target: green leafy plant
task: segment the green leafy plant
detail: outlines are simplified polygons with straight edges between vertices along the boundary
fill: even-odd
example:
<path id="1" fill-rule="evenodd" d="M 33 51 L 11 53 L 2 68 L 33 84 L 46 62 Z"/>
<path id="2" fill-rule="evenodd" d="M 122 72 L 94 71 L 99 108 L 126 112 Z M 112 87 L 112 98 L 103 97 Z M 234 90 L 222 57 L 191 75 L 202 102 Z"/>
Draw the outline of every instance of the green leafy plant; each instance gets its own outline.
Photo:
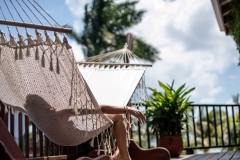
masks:
<path id="1" fill-rule="evenodd" d="M 145 114 L 145 115 L 147 119 L 147 125 L 152 129 L 154 133 L 156 133 L 160 134 L 160 136 L 172 135 L 176 135 L 181 134 L 181 130 L 183 129 L 183 125 L 188 122 L 188 118 L 190 117 L 189 112 L 190 109 L 191 111 L 191 104 L 194 102 L 189 101 L 190 96 L 187 96 L 196 88 L 192 88 L 188 89 L 185 84 L 181 85 L 180 87 L 175 90 L 173 87 L 174 87 L 174 80 L 173 80 L 171 85 L 166 84 L 166 85 L 159 81 L 158 80 L 159 86 L 163 89 L 164 93 L 159 92 L 155 89 L 149 88 L 152 92 L 150 99 L 146 101 L 146 104 L 147 108 Z"/>
<path id="2" fill-rule="evenodd" d="M 231 12 L 230 13 L 226 15 L 226 24 L 227 28 L 229 31 L 229 33 L 228 34 L 233 37 L 234 40 L 236 44 L 237 49 L 239 52 L 240 54 L 240 5 L 239 0 L 232 0 L 230 3 L 230 4 L 232 8 Z M 238 64 L 240 67 L 240 60 Z"/>

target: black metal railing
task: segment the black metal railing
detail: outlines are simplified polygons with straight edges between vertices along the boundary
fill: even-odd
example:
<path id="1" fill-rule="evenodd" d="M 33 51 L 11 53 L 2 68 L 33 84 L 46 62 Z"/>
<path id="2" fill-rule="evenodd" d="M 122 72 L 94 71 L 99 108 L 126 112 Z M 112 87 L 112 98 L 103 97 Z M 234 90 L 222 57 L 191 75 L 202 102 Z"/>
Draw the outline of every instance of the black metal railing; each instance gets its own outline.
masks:
<path id="1" fill-rule="evenodd" d="M 195 153 L 192 151 L 199 150 L 208 151 L 209 149 L 218 148 L 228 150 L 233 150 L 240 146 L 239 138 L 240 140 L 240 106 L 236 105 L 202 105 L 193 104 L 190 113 L 191 117 L 182 132 L 182 134 L 184 145 L 184 149 L 189 153 Z M 34 157 L 39 157 L 52 156 L 60 158 L 61 157 L 72 156 L 74 157 L 86 154 L 85 146 L 82 145 L 70 147 L 56 145 L 52 142 L 30 121 L 28 117 L 20 112 L 14 113 L 14 110 L 0 103 L 0 116 L 8 128 L 10 132 L 26 157 L 30 159 L 34 159 Z M 159 135 L 153 134 L 151 132 L 145 125 L 140 125 L 135 118 L 131 120 L 135 125 L 131 130 L 131 137 L 143 148 L 151 148 L 157 146 Z M 145 106 L 136 107 L 144 112 Z"/>
<path id="2" fill-rule="evenodd" d="M 35 125 L 28 117 L 28 116 L 20 112 L 14 110 L 13 108 L 6 106 L 0 101 L 0 117 L 3 121 L 7 127 L 9 131 L 14 138 L 19 147 L 22 151 L 25 157 L 29 159 L 37 159 L 40 157 L 43 159 L 47 157 L 49 159 L 75 159 L 86 154 L 86 146 L 83 144 L 76 146 L 61 146 L 56 144 L 48 139 L 41 130 L 38 129 Z"/>
<path id="3" fill-rule="evenodd" d="M 240 105 L 213 105 L 205 104 L 207 105 L 199 104 L 193 104 L 190 113 L 191 117 L 186 125 L 184 127 L 186 128 L 182 131 L 182 135 L 184 144 L 184 149 L 188 153 L 193 153 L 194 150 L 199 150 L 208 151 L 209 149 L 218 148 L 221 150 L 232 150 L 238 148 L 240 145 L 240 140 L 239 142 L 240 136 Z M 146 126 L 147 125 L 140 125 L 137 121 L 133 119 L 133 121 L 136 127 L 135 129 L 132 127 L 131 135 L 134 140 L 138 142 L 141 147 L 146 148 L 156 147 L 158 141 L 159 136 L 152 134 Z M 147 109 L 143 106 L 137 108 L 143 111 Z"/>

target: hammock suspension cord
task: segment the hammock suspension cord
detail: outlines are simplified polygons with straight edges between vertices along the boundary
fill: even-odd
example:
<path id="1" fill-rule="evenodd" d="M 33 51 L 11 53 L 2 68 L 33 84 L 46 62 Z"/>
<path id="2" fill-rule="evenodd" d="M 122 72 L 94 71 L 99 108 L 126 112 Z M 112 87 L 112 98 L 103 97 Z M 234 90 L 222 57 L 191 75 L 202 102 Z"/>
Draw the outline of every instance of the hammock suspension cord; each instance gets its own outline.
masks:
<path id="1" fill-rule="evenodd" d="M 46 14 L 57 24 L 58 24 L 59 27 L 61 27 L 61 25 L 48 13 L 34 0 L 33 0 Z M 29 1 L 30 0 L 28 0 L 28 1 Z"/>
<path id="2" fill-rule="evenodd" d="M 13 20 L 15 23 L 12 13 L 10 11 L 8 6 L 5 0 L 4 1 L 4 2 Z M 6 19 L 3 12 L 2 12 L 5 20 L 6 22 Z M 19 33 L 18 29 L 19 28 L 15 27 L 18 33 Z"/>
<path id="3" fill-rule="evenodd" d="M 4 14 L 2 10 L 2 7 L 0 5 L 1 12 L 3 16 L 5 21 L 6 21 L 5 15 Z M 10 35 L 10 29 L 8 24 L 7 26 L 8 30 L 8 31 Z"/>
<path id="4" fill-rule="evenodd" d="M 23 1 L 17 0 L 9 0 L 9 3 L 6 2 L 6 0 L 4 0 L 4 3 L 9 13 L 12 20 L 6 20 L 5 16 L 3 13 L 3 11 L 1 11 L 3 15 L 4 19 L 5 20 L 1 20 L 0 18 L 0 24 L 14 26 L 16 26 L 17 31 L 19 32 L 17 27 L 24 27 L 25 29 L 29 28 L 45 30 L 51 31 L 55 31 L 63 33 L 71 33 L 73 29 L 69 28 L 65 28 L 60 25 L 49 13 L 34 0 L 33 1 L 27 0 L 21 0 Z M 17 8 L 14 4 L 14 2 L 18 4 L 25 16 L 26 15 L 30 21 L 28 22 L 23 20 L 23 18 Z M 13 18 L 14 17 L 11 11 L 15 11 L 19 18 L 20 22 Z M 33 17 L 41 24 L 36 24 L 30 16 L 31 15 L 35 16 Z M 47 22 L 49 24 L 47 25 L 43 25 L 43 24 L 40 19 L 42 19 L 41 18 Z M 54 26 L 52 22 L 53 22 L 59 26 Z M 9 6 L 10 5 L 13 9 L 10 9 Z M 31 14 L 27 13 L 30 12 Z"/>
<path id="5" fill-rule="evenodd" d="M 128 48 L 127 42 L 123 48 L 124 49 L 121 49 L 107 53 L 94 56 L 87 58 L 86 61 L 82 62 L 78 62 L 78 65 L 82 65 L 80 64 L 87 65 L 93 65 L 116 66 L 114 67 L 121 66 L 141 66 L 150 67 L 153 65 L 147 63 L 141 59 L 130 50 Z"/>

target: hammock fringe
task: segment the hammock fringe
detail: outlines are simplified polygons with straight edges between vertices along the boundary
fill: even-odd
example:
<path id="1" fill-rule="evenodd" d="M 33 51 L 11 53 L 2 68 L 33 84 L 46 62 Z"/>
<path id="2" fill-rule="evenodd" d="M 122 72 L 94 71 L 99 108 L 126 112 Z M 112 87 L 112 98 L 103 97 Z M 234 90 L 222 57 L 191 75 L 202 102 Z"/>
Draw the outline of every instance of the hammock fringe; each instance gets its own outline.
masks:
<path id="1" fill-rule="evenodd" d="M 35 60 L 39 60 L 39 50 L 37 45 L 35 53 Z"/>
<path id="2" fill-rule="evenodd" d="M 7 12 L 2 12 L 4 20 L 0 20 L 3 24 L 7 25 L 4 29 L 10 34 L 6 35 L 0 28 L 0 100 L 11 109 L 15 109 L 22 112 L 27 115 L 34 124 L 54 143 L 63 146 L 71 146 L 78 145 L 94 137 L 99 137 L 96 135 L 101 134 L 104 139 L 98 140 L 98 146 L 104 148 L 108 153 L 111 149 L 111 135 L 106 131 L 110 129 L 113 123 L 107 116 L 103 114 L 96 100 L 83 77 L 79 71 L 71 48 L 72 48 L 64 34 L 60 38 L 56 31 L 65 30 L 46 12 L 40 7 L 41 11 L 44 11 L 59 27 L 54 27 L 56 24 L 51 24 L 41 12 L 29 1 L 32 7 L 28 8 L 32 13 L 31 9 L 36 8 L 35 12 L 40 13 L 37 17 L 34 13 L 34 16 L 42 25 L 35 25 L 27 13 L 23 10 L 33 24 L 25 23 L 24 17 L 21 16 L 13 4 L 13 6 L 23 23 L 16 22 L 8 7 L 7 3 L 4 1 L 10 14 L 7 18 L 11 17 L 13 21 L 6 20 L 4 14 Z M 43 17 L 50 25 L 49 27 L 45 26 L 41 21 Z M 54 31 L 52 30 L 48 32 L 48 28 L 59 29 Z M 12 26 L 14 26 L 14 32 L 12 32 Z M 15 32 L 15 37 L 11 34 Z M 25 27 L 20 29 L 18 27 Z M 26 31 L 21 32 L 22 29 Z M 33 30 L 33 37 L 31 34 Z M 26 3 L 23 1 L 27 8 Z"/>
<path id="3" fill-rule="evenodd" d="M 22 111 L 27 114 L 32 121 L 48 136 L 50 140 L 57 144 L 67 146 L 77 145 L 84 142 L 93 137 L 99 134 L 103 135 L 104 140 L 98 141 L 98 147 L 104 148 L 108 154 L 112 149 L 113 138 L 107 131 L 112 125 L 112 121 L 105 116 L 101 111 L 92 93 L 77 67 L 73 53 L 66 37 L 61 41 L 57 33 L 55 31 L 55 40 L 53 41 L 47 32 L 45 32 L 46 40 L 44 41 L 41 33 L 35 30 L 36 38 L 26 32 L 26 40 L 22 35 L 18 34 L 18 40 L 11 34 L 8 42 L 4 32 L 0 32 L 0 88 L 0 98 L 2 102 Z M 60 117 L 67 117 L 64 122 Z M 93 145 L 94 141 L 93 139 L 90 144 Z M 49 107 L 49 110 L 43 107 Z M 14 73 L 12 74 L 5 74 L 6 73 Z M 13 87 L 14 86 L 22 86 L 20 87 Z"/>

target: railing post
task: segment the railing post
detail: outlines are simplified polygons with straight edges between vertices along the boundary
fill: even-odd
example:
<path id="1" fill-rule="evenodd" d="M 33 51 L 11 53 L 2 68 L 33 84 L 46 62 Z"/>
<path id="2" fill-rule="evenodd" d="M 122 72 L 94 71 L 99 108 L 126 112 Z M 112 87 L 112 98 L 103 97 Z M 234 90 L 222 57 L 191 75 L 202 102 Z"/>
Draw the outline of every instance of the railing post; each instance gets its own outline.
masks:
<path id="1" fill-rule="evenodd" d="M 193 149 L 189 148 L 187 150 L 186 148 L 186 153 L 187 155 L 191 154 L 195 154 L 194 153 Z"/>

